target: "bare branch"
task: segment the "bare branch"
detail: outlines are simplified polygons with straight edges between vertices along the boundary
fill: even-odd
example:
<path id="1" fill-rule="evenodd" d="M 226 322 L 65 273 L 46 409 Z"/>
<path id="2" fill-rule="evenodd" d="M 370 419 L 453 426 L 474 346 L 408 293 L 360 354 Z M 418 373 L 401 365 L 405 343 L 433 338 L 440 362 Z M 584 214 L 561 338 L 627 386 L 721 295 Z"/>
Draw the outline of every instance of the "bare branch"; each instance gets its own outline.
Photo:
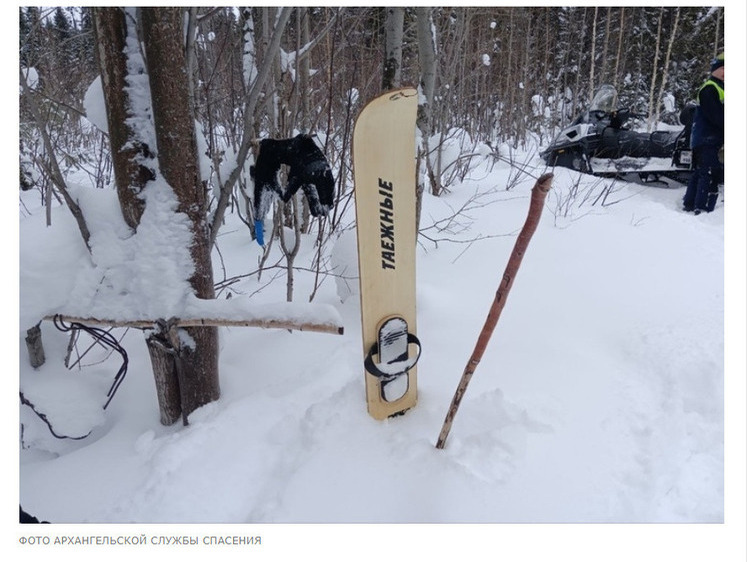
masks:
<path id="1" fill-rule="evenodd" d="M 272 38 L 266 52 L 265 57 L 256 79 L 246 96 L 244 102 L 244 117 L 242 141 L 238 153 L 235 167 L 221 186 L 219 201 L 211 225 L 211 245 L 214 244 L 219 227 L 222 222 L 233 188 L 242 171 L 251 147 L 252 136 L 252 130 L 254 123 L 254 113 L 262 91 L 269 77 L 275 58 L 279 52 L 281 39 L 284 31 L 293 9 L 289 7 L 283 7 L 277 19 Z"/>
<path id="2" fill-rule="evenodd" d="M 50 177 L 53 183 L 61 194 L 74 217 L 87 249 L 91 252 L 90 241 L 91 235 L 81 209 L 77 203 L 69 193 L 65 180 L 60 169 L 55 155 L 55 151 L 45 125 L 41 117 L 38 106 L 25 77 L 21 69 L 19 71 L 21 87 L 31 113 L 36 123 L 42 137 L 45 147 L 49 164 Z"/>

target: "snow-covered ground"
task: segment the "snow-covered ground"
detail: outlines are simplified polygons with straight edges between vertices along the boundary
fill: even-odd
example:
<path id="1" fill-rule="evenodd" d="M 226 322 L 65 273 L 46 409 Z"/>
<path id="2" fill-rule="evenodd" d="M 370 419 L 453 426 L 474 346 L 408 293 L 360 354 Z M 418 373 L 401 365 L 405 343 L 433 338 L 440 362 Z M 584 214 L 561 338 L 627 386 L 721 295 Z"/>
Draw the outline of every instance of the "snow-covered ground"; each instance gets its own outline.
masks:
<path id="1" fill-rule="evenodd" d="M 684 187 L 660 188 L 599 179 L 558 169 L 543 214 L 497 328 L 463 402 L 444 450 L 433 447 L 447 408 L 486 315 L 527 210 L 533 178 L 524 175 L 507 191 L 514 174 L 506 164 L 484 161 L 443 198 L 425 197 L 417 265 L 418 331 L 424 349 L 419 364 L 419 404 L 404 416 L 378 423 L 366 414 L 361 345 L 354 230 L 345 231 L 330 254 L 340 278 L 327 277 L 313 303 L 336 310 L 345 327 L 344 335 L 238 328 L 220 328 L 221 399 L 192 414 L 189 426 L 161 426 L 147 351 L 140 330 L 114 330 L 130 356 L 127 376 L 107 411 L 100 410 L 120 359 L 96 350 L 83 359 L 89 366 L 67 370 L 63 363 L 69 336 L 42 322 L 47 363 L 36 371 L 29 366 L 24 343 L 25 330 L 43 315 L 89 294 L 91 277 L 106 271 L 123 280 L 115 252 L 136 256 L 132 275 L 150 276 L 164 252 L 145 252 L 136 240 L 123 241 L 111 191 L 86 195 L 92 219 L 102 230 L 98 251 L 111 262 L 93 269 L 67 209 L 55 209 L 51 228 L 30 198 L 20 222 L 20 300 L 19 365 L 21 390 L 63 434 L 91 436 L 81 440 L 56 440 L 29 408 L 21 405 L 20 502 L 32 514 L 56 523 L 137 523 L 138 533 L 149 523 L 251 523 L 238 533 L 299 537 L 300 544 L 282 546 L 302 554 L 304 540 L 320 549 L 346 543 L 349 553 L 374 551 L 410 532 L 429 545 L 421 552 L 470 552 L 461 541 L 500 553 L 527 555 L 545 547 L 534 533 L 549 532 L 548 544 L 567 549 L 551 559 L 586 551 L 599 541 L 605 561 L 630 552 L 643 561 L 656 551 L 680 560 L 698 551 L 687 547 L 705 532 L 715 535 L 706 553 L 718 557 L 728 525 L 656 526 L 666 538 L 651 537 L 650 526 L 599 526 L 591 538 L 577 526 L 344 526 L 257 525 L 267 523 L 714 523 L 740 521 L 740 507 L 724 481 L 731 468 L 743 469 L 743 427 L 727 424 L 744 420 L 744 285 L 744 247 L 729 247 L 725 264 L 725 205 L 721 201 L 714 213 L 697 217 L 679 210 Z M 261 252 L 244 225 L 230 216 L 214 253 L 215 281 L 254 272 Z M 238 280 L 222 293 L 272 307 L 285 299 L 284 275 L 277 269 Z M 296 301 L 307 303 L 314 279 L 310 272 L 296 272 Z M 159 302 L 178 306 L 180 283 L 158 285 Z M 743 194 L 730 194 L 731 219 L 743 234 Z M 136 278 L 108 284 L 110 295 L 135 294 Z M 313 236 L 304 241 L 297 265 L 307 267 L 314 257 Z M 426 228 L 454 215 L 451 233 Z M 533 160 L 535 176 L 545 171 L 539 160 Z"/>

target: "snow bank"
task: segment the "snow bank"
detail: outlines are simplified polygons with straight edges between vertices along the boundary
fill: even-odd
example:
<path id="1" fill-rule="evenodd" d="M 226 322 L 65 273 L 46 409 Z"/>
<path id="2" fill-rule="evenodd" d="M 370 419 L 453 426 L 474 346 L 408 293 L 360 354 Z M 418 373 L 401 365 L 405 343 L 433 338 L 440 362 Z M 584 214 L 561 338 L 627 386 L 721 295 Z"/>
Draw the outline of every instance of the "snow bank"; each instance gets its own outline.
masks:
<path id="1" fill-rule="evenodd" d="M 725 521 L 724 452 L 724 206 L 698 218 L 679 211 L 683 187 L 655 188 L 597 179 L 558 169 L 538 229 L 531 242 L 499 324 L 469 388 L 443 452 L 433 447 L 460 375 L 482 325 L 528 207 L 532 178 L 516 181 L 508 168 L 484 165 L 442 198 L 424 197 L 424 226 L 449 224 L 450 230 L 422 239 L 418 255 L 418 335 L 424 347 L 419 364 L 419 404 L 404 416 L 378 423 L 366 414 L 358 299 L 354 281 L 322 283 L 312 308 L 294 305 L 286 313 L 297 321 L 323 316 L 346 327 L 344 336 L 232 327 L 220 329 L 221 399 L 193 413 L 189 426 L 161 427 L 149 362 L 139 331 L 117 331 L 131 358 L 128 376 L 106 412 L 96 411 L 118 364 L 115 356 L 73 372 L 61 365 L 68 339 L 43 322 L 48 362 L 36 372 L 21 361 L 21 389 L 45 402 L 54 421 L 70 431 L 93 431 L 84 441 L 57 441 L 27 408 L 22 408 L 21 500 L 27 510 L 52 522 L 159 523 L 645 523 L 652 522 L 717 523 Z M 117 247 L 117 253 L 88 266 L 71 221 L 56 216 L 49 230 L 34 215 L 22 223 L 22 319 L 55 304 L 97 306 L 145 293 L 160 304 L 133 303 L 139 314 L 165 314 L 178 307 L 187 314 L 204 314 L 175 278 L 187 272 L 174 248 L 147 247 L 113 221 L 102 221 L 94 248 Z M 231 298 L 209 305 L 226 317 L 248 315 L 251 310 L 283 315 L 283 275 L 269 271 L 230 284 Z M 218 277 L 234 279 L 254 269 L 261 252 L 237 218 L 230 216 L 219 240 Z M 158 288 L 130 279 L 92 289 L 100 275 L 124 271 L 118 260 L 138 255 L 142 263 L 131 267 L 131 275 L 160 280 Z M 348 233 L 332 249 L 330 263 L 340 273 L 355 267 L 355 235 Z M 294 290 L 300 302 L 312 291 L 314 275 L 299 269 Z M 304 239 L 296 264 L 311 264 L 316 250 L 311 239 Z M 64 265 L 55 279 L 43 275 L 42 258 Z M 152 211 L 168 208 L 168 199 L 155 192 Z M 179 240 L 178 220 L 168 234 Z"/>

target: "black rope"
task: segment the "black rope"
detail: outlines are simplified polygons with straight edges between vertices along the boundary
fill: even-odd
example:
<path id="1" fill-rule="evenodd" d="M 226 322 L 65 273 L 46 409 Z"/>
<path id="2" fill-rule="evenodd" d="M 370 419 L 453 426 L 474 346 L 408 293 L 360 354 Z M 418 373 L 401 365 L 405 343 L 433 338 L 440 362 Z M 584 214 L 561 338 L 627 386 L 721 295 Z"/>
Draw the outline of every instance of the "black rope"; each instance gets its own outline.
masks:
<path id="1" fill-rule="evenodd" d="M 51 423 L 45 414 L 37 410 L 35 405 L 25 398 L 22 392 L 19 392 L 21 403 L 29 407 L 47 426 L 50 432 L 55 438 L 60 439 L 82 440 L 90 435 L 91 431 L 82 436 L 70 436 L 59 434 L 55 431 Z"/>
<path id="2" fill-rule="evenodd" d="M 107 394 L 107 399 L 102 409 L 106 409 L 111 402 L 124 379 L 128 368 L 128 358 L 126 350 L 122 347 L 118 340 L 107 331 L 99 328 L 93 328 L 77 322 L 65 323 L 59 315 L 56 315 L 53 320 L 56 328 L 63 332 L 69 332 L 75 330 L 79 330 L 88 334 L 99 343 L 110 348 L 121 355 L 123 362 L 116 374 L 113 382 Z M 19 391 L 21 403 L 29 407 L 47 426 L 50 432 L 55 438 L 62 439 L 82 440 L 90 435 L 90 431 L 86 434 L 82 436 L 69 436 L 60 434 L 55 431 L 50 421 L 46 415 L 38 410 L 34 404 L 26 398 L 22 392 Z"/>
<path id="3" fill-rule="evenodd" d="M 63 332 L 69 332 L 75 330 L 79 330 L 88 334 L 99 343 L 109 347 L 121 355 L 123 362 L 116 374 L 113 382 L 107 394 L 107 400 L 103 407 L 105 409 L 107 408 L 125 377 L 128 367 L 128 356 L 126 351 L 121 345 L 118 340 L 107 331 L 100 328 L 90 327 L 78 322 L 65 323 L 59 315 L 54 316 L 54 324 L 57 329 Z"/>

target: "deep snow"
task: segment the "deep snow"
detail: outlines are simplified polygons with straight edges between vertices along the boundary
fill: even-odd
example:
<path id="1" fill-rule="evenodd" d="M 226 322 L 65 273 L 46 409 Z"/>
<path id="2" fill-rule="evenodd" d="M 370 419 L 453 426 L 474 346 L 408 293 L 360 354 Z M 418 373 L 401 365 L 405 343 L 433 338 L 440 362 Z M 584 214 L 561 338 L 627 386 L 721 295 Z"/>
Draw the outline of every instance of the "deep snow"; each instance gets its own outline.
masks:
<path id="1" fill-rule="evenodd" d="M 353 231 L 347 231 L 327 255 L 339 276 L 326 278 L 311 308 L 305 306 L 314 281 L 307 271 L 296 272 L 296 319 L 342 320 L 344 336 L 246 328 L 220 329 L 221 399 L 193 414 L 189 426 L 161 427 L 148 356 L 139 330 L 116 330 L 130 356 L 128 375 L 107 411 L 100 409 L 120 360 L 97 349 L 85 357 L 82 369 L 62 365 L 68 339 L 49 322 L 42 323 L 47 363 L 36 371 L 29 366 L 23 339 L 27 328 L 47 313 L 62 310 L 110 315 L 168 315 L 201 308 L 184 291 L 189 264 L 182 251 L 183 226 L 168 213 L 171 202 L 167 186 L 153 186 L 149 225 L 131 237 L 119 218 L 113 191 L 94 191 L 81 180 L 76 190 L 96 228 L 93 266 L 67 209 L 56 208 L 49 228 L 33 194 L 23 194 L 18 232 L 20 256 L 18 327 L 18 368 L 21 390 L 68 435 L 92 435 L 79 441 L 56 440 L 26 406 L 8 404 L 9 450 L 18 451 L 19 474 L 6 496 L 8 541 L 19 548 L 18 536 L 51 534 L 262 535 L 261 548 L 155 548 L 156 555 L 241 557 L 265 555 L 288 559 L 342 553 L 364 559 L 396 556 L 528 560 L 740 560 L 744 559 L 745 391 L 745 193 L 733 167 L 727 181 L 728 199 L 713 214 L 695 217 L 679 211 L 683 187 L 658 188 L 603 181 L 558 169 L 540 226 L 531 243 L 497 329 L 470 386 L 443 452 L 433 447 L 456 385 L 481 327 L 527 209 L 532 178 L 521 174 L 519 183 L 506 191 L 517 173 L 505 164 L 483 161 L 444 198 L 425 198 L 418 262 L 418 328 L 424 351 L 419 364 L 420 404 L 402 417 L 378 423 L 366 415 Z M 232 215 L 221 231 L 213 265 L 217 282 L 255 271 L 260 253 L 245 227 Z M 220 293 L 286 316 L 284 273 L 277 268 L 238 280 Z M 131 557 L 151 549 L 129 547 L 59 549 L 19 547 L 23 560 L 53 555 Z M 699 525 L 429 525 L 439 523 L 712 523 Z M 14 525 L 16 495 L 27 511 L 59 525 L 34 527 Z M 296 265 L 306 268 L 314 258 L 313 238 L 305 239 Z M 729 107 L 735 122 L 744 122 L 743 107 Z M 528 160 L 534 176 L 546 171 L 537 159 Z M 16 379 L 11 375 L 7 395 L 15 404 Z M 729 155 L 743 155 L 743 133 Z M 451 232 L 436 233 L 431 224 L 449 225 Z M 420 525 L 343 525 L 358 522 Z M 337 525 L 287 525 L 314 522 Z"/>
<path id="2" fill-rule="evenodd" d="M 527 209 L 533 179 L 525 176 L 508 191 L 510 167 L 485 160 L 446 197 L 424 199 L 424 228 L 466 206 L 454 234 L 424 231 L 436 244 L 422 236 L 418 256 L 418 335 L 423 343 L 418 406 L 404 416 L 378 423 L 365 410 L 357 292 L 354 231 L 346 230 L 331 253 L 342 278 L 327 278 L 314 302 L 337 310 L 346 330 L 343 336 L 250 328 L 220 329 L 221 399 L 191 415 L 189 427 L 160 425 L 148 356 L 139 330 L 116 330 L 129 354 L 129 374 L 106 412 L 99 409 L 120 360 L 85 357 L 92 366 L 67 371 L 62 362 L 68 339 L 49 322 L 42 323 L 47 363 L 37 371 L 28 366 L 23 335 L 42 314 L 79 304 L 103 271 L 111 277 L 105 285 L 111 315 L 124 314 L 135 295 L 150 293 L 137 279 L 162 271 L 163 249 L 152 248 L 124 272 L 111 254 L 142 245 L 123 234 L 112 193 L 78 187 L 92 219 L 103 231 L 96 243 L 112 262 L 94 269 L 66 209 L 55 209 L 51 228 L 37 209 L 20 219 L 20 374 L 23 393 L 69 434 L 93 433 L 82 441 L 56 440 L 27 407 L 19 407 L 23 430 L 20 457 L 20 500 L 27 511 L 56 523 L 519 523 L 660 522 L 719 523 L 724 521 L 724 203 L 709 215 L 694 216 L 679 211 L 683 187 L 658 188 L 594 178 L 558 169 L 539 224 L 498 326 L 461 407 L 444 451 L 433 446 L 464 364 L 472 350 Z M 216 281 L 255 270 L 260 251 L 244 226 L 232 217 L 221 232 L 215 259 Z M 228 291 L 272 308 L 285 298 L 283 275 L 266 285 L 273 271 L 232 284 Z M 180 302 L 180 285 L 163 282 L 144 307 Z M 307 301 L 313 276 L 299 270 L 296 281 L 297 301 Z M 314 250 L 312 236 L 304 241 L 298 264 L 310 264 Z M 609 191 L 605 204 L 591 204 L 604 189 Z M 537 174 L 544 170 L 539 160 L 531 160 Z"/>

